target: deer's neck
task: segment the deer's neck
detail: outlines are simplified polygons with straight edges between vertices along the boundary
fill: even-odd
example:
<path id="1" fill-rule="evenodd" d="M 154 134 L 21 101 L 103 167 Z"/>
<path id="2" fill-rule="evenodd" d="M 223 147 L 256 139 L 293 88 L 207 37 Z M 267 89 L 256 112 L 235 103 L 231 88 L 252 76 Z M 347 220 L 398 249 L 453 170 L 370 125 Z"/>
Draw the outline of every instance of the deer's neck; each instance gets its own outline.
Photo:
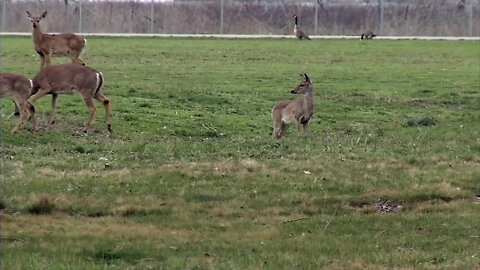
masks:
<path id="1" fill-rule="evenodd" d="M 39 44 L 41 41 L 43 37 L 43 33 L 40 28 L 41 27 L 37 25 L 37 27 L 33 28 L 32 37 L 35 44 Z"/>
<path id="2" fill-rule="evenodd" d="M 310 114 L 313 113 L 313 107 L 314 101 L 312 92 L 308 92 L 304 95 L 303 102 L 303 108 L 306 114 Z"/>

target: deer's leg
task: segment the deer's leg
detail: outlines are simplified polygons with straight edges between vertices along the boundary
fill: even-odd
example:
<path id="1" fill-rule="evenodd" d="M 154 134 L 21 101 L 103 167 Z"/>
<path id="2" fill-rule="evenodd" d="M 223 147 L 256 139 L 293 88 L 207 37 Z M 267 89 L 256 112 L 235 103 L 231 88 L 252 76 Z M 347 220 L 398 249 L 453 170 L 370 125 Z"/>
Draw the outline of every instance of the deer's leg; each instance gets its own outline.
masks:
<path id="1" fill-rule="evenodd" d="M 27 115 L 27 105 L 26 101 L 21 100 L 17 100 L 16 103 L 19 109 L 20 117 L 20 119 L 19 120 L 15 126 L 11 131 L 12 133 L 16 133 L 23 125 L 25 121 L 25 119 Z"/>
<path id="2" fill-rule="evenodd" d="M 310 118 L 307 119 L 302 117 L 301 120 L 302 127 L 303 131 L 305 134 L 308 133 L 308 129 Z"/>
<path id="3" fill-rule="evenodd" d="M 78 51 L 74 51 L 72 50 L 70 54 L 71 58 L 71 62 L 73 63 L 80 64 L 85 66 L 85 62 L 80 58 L 80 53 L 82 52 Z"/>
<path id="4" fill-rule="evenodd" d="M 36 124 L 37 126 L 35 112 L 35 108 L 32 104 L 27 101 L 27 102 L 26 106 L 30 114 L 31 122 L 32 120 L 32 128 L 34 132 L 36 129 Z"/>
<path id="5" fill-rule="evenodd" d="M 304 133 L 307 133 L 308 132 L 308 128 L 309 124 L 308 122 L 306 123 L 301 124 L 303 125 L 303 129 Z"/>
<path id="6" fill-rule="evenodd" d="M 14 116 L 19 116 L 20 115 L 20 111 L 16 102 L 14 100 L 14 108 L 15 106 L 14 111 Z"/>
<path id="7" fill-rule="evenodd" d="M 272 136 L 273 139 L 279 139 L 283 134 L 286 128 L 286 123 L 281 120 L 274 122 L 274 130 Z"/>
<path id="8" fill-rule="evenodd" d="M 109 132 L 112 132 L 111 121 L 110 102 L 110 100 L 105 96 L 101 93 L 97 93 L 94 97 L 96 100 L 100 101 L 104 105 L 105 111 L 105 121 L 107 125 Z"/>
<path id="9" fill-rule="evenodd" d="M 45 56 L 40 56 L 41 61 L 40 66 L 40 70 L 44 68 L 45 66 Z"/>
<path id="10" fill-rule="evenodd" d="M 281 134 L 281 130 L 280 127 L 276 126 L 274 126 L 272 136 L 273 139 L 277 139 L 281 136 L 280 132 Z"/>
<path id="11" fill-rule="evenodd" d="M 277 139 L 281 137 L 283 132 L 284 127 L 284 123 L 282 120 L 281 111 L 277 108 L 274 107 L 273 111 L 272 109 L 273 130 L 272 137 L 273 139 Z"/>
<path id="12" fill-rule="evenodd" d="M 44 59 L 45 57 L 44 63 L 45 61 L 45 66 L 44 64 L 45 67 L 50 65 L 51 63 L 51 58 L 52 54 L 50 51 L 47 55 L 46 53 L 45 55 Z"/>
<path id="13" fill-rule="evenodd" d="M 275 117 L 275 114 L 273 117 L 273 130 L 272 137 L 273 139 L 277 139 L 280 138 L 282 130 L 282 122 L 280 118 L 280 120 Z"/>
<path id="14" fill-rule="evenodd" d="M 91 128 L 91 123 L 93 119 L 95 114 L 96 108 L 94 105 L 93 100 L 91 96 L 84 96 L 83 99 L 88 108 L 89 114 L 87 121 L 85 124 L 83 131 L 86 132 Z"/>
<path id="15" fill-rule="evenodd" d="M 48 120 L 48 124 L 52 124 L 55 123 L 55 119 L 54 117 L 56 110 L 56 106 L 58 95 L 59 94 L 52 94 L 51 111 Z"/>
<path id="16" fill-rule="evenodd" d="M 301 122 L 302 121 L 296 121 L 297 135 L 301 135 L 301 132 L 303 128 L 303 126 Z"/>
<path id="17" fill-rule="evenodd" d="M 35 101 L 44 96 L 48 94 L 51 90 L 51 89 L 48 85 L 46 86 L 42 86 L 39 91 L 35 94 L 31 96 L 30 97 L 28 100 L 29 103 L 33 105 L 35 102 Z"/>
<path id="18" fill-rule="evenodd" d="M 45 66 L 45 54 L 42 50 L 38 49 L 36 49 L 37 54 L 40 56 L 41 63 L 40 64 L 40 70 L 44 68 Z"/>

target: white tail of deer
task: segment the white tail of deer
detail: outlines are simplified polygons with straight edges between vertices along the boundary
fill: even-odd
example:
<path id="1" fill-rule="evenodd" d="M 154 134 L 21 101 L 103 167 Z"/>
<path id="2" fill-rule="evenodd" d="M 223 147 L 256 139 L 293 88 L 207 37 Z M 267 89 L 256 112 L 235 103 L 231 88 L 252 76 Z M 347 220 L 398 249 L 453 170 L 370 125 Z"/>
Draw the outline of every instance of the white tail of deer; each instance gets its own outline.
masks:
<path id="1" fill-rule="evenodd" d="M 108 98 L 102 94 L 102 88 L 104 81 L 102 73 L 90 67 L 74 64 L 57 65 L 47 66 L 38 73 L 33 80 L 32 96 L 29 98 L 32 104 L 41 97 L 48 94 L 77 93 L 81 95 L 89 110 L 89 115 L 84 128 L 85 133 L 90 127 L 95 114 L 96 108 L 93 102 L 94 98 L 103 104 L 105 109 L 105 120 L 109 131 L 112 131 L 111 123 L 110 102 Z"/>
<path id="2" fill-rule="evenodd" d="M 70 54 L 71 62 L 84 65 L 86 64 L 79 57 L 86 43 L 85 39 L 73 33 L 50 34 L 42 33 L 40 26 L 40 21 L 47 16 L 47 10 L 40 16 L 32 16 L 30 12 L 26 11 L 28 17 L 31 21 L 33 29 L 32 36 L 36 52 L 40 55 L 41 61 L 40 69 L 50 65 L 52 55 L 65 55 Z"/>
<path id="3" fill-rule="evenodd" d="M 304 96 L 302 99 L 283 101 L 278 102 L 272 109 L 273 126 L 273 131 L 272 138 L 277 139 L 282 136 L 288 124 L 293 122 L 296 124 L 298 132 L 302 131 L 307 132 L 309 122 L 313 114 L 314 109 L 313 90 L 312 84 L 307 74 L 303 74 L 302 77 L 301 83 L 294 88 L 291 92 L 293 94 L 303 94 Z"/>
<path id="4" fill-rule="evenodd" d="M 26 77 L 22 75 L 15 74 L 9 73 L 0 73 L 0 98 L 11 96 L 14 100 L 19 109 L 20 118 L 17 124 L 12 130 L 12 132 L 17 132 L 23 125 L 29 114 L 31 118 L 32 123 L 34 131 L 36 128 L 36 124 L 35 109 L 32 104 L 28 102 L 28 98 L 30 97 L 31 93 L 32 85 L 32 81 Z"/>

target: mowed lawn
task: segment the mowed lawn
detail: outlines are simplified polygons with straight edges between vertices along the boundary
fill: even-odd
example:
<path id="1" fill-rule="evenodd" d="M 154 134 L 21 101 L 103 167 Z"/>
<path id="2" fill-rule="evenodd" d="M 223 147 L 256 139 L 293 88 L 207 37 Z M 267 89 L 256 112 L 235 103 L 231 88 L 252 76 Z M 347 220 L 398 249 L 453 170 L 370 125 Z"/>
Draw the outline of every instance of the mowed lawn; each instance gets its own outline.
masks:
<path id="1" fill-rule="evenodd" d="M 91 37 L 82 58 L 105 75 L 104 94 L 110 98 L 113 114 L 113 134 L 107 132 L 102 104 L 97 103 L 97 115 L 91 131 L 87 134 L 80 132 L 89 112 L 78 95 L 60 95 L 55 124 L 47 126 L 46 121 L 50 108 L 50 96 L 40 99 L 36 105 L 41 130 L 32 134 L 30 121 L 18 135 L 9 133 L 17 120 L 12 114 L 14 105 L 9 99 L 1 99 L 1 168 L 2 172 L 1 221 L 2 269 L 480 269 L 480 140 L 480 42 L 455 41 L 316 40 L 302 42 L 294 39 L 260 40 L 128 38 L 95 38 Z M 290 90 L 300 82 L 299 73 L 307 73 L 312 79 L 316 106 L 308 134 L 299 137 L 294 126 L 290 127 L 285 137 L 277 141 L 270 139 L 272 129 L 271 110 L 276 101 L 301 97 L 291 95 Z M 1 63 L 3 72 L 17 72 L 33 77 L 40 65 L 30 38 L 2 37 Z M 54 63 L 69 62 L 67 57 L 56 57 Z"/>

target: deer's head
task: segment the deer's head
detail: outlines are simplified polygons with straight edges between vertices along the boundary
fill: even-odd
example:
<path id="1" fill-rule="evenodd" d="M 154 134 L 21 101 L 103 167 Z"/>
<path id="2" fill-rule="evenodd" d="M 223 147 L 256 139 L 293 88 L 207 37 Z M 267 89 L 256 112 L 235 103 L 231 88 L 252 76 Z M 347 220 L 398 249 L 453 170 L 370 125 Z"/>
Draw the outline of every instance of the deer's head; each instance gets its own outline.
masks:
<path id="1" fill-rule="evenodd" d="M 40 16 L 32 16 L 30 12 L 28 11 L 26 11 L 27 14 L 29 19 L 30 19 L 33 28 L 37 28 L 38 27 L 41 20 L 46 17 L 47 13 L 47 11 L 43 12 L 44 13 Z"/>
<path id="2" fill-rule="evenodd" d="M 312 91 L 312 84 L 307 74 L 300 75 L 302 78 L 300 84 L 296 86 L 292 91 L 291 89 L 291 94 L 304 94 Z"/>

